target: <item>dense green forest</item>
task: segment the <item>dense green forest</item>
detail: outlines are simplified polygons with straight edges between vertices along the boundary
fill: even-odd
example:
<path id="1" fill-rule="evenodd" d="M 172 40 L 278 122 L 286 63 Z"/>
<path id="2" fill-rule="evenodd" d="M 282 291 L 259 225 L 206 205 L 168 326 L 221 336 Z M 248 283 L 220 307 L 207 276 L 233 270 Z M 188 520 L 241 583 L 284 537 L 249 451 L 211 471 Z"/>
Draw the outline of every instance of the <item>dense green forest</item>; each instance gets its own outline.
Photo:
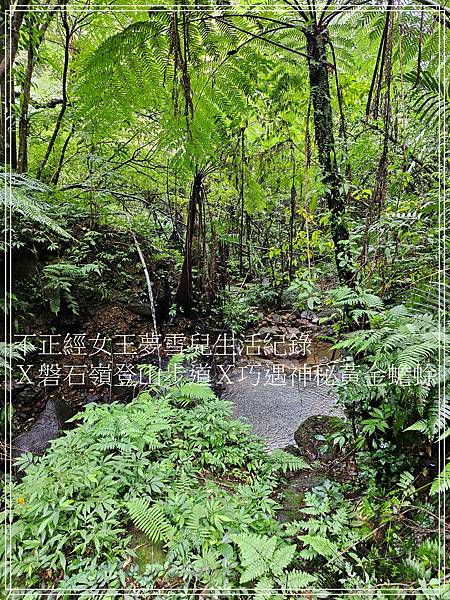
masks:
<path id="1" fill-rule="evenodd" d="M 366 0 L 191 3 L 55 2 L 3 0 L 0 58 L 2 113 L 0 137 L 4 208 L 5 336 L 1 349 L 4 374 L 1 567 L 6 596 L 28 599 L 209 598 L 450 598 L 450 577 L 446 569 L 450 524 L 445 512 L 450 470 L 446 440 L 449 432 L 446 222 L 449 212 L 445 199 L 450 90 L 445 36 L 450 24 L 450 6 L 430 0 Z"/>

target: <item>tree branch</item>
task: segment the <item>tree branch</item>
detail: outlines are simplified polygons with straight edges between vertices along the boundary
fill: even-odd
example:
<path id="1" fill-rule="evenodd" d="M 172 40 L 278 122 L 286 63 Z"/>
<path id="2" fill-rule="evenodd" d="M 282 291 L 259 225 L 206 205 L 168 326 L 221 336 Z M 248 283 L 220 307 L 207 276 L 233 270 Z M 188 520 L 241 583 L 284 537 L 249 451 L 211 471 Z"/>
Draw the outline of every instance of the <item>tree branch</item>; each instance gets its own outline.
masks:
<path id="1" fill-rule="evenodd" d="M 310 58 L 307 54 L 288 47 L 284 45 L 274 41 L 266 38 L 261 35 L 250 32 L 218 17 L 215 17 L 215 19 L 224 24 L 231 27 L 236 30 L 246 34 L 255 39 L 259 39 L 279 48 L 301 56 L 305 58 Z M 276 30 L 281 30 L 289 27 L 281 27 Z"/>

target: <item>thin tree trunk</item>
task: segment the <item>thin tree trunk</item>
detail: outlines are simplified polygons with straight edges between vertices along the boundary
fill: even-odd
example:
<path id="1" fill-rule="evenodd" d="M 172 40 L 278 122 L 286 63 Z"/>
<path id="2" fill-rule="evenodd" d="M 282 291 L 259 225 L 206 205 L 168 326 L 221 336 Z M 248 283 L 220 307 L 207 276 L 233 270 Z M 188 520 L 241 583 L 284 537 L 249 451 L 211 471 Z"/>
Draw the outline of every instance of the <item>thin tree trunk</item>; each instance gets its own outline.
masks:
<path id="1" fill-rule="evenodd" d="M 10 165 L 12 169 L 16 169 L 17 165 L 16 138 L 16 128 L 14 110 L 15 89 L 13 76 L 10 70 L 6 77 L 2 79 L 0 85 L 2 101 L 1 149 L 1 164 Z"/>
<path id="2" fill-rule="evenodd" d="M 240 185 L 240 216 L 239 239 L 239 271 L 241 278 L 243 275 L 243 249 L 244 227 L 245 201 L 244 184 L 245 170 L 245 129 L 243 126 L 240 131 L 241 153 Z"/>
<path id="3" fill-rule="evenodd" d="M 295 231 L 296 200 L 297 196 L 297 192 L 295 184 L 296 172 L 296 167 L 295 154 L 294 150 L 293 143 L 291 143 L 291 152 L 292 174 L 292 179 L 290 195 L 290 205 L 289 228 L 289 280 L 292 280 L 293 276 L 293 271 L 294 263 L 293 254 Z"/>
<path id="4" fill-rule="evenodd" d="M 23 173 L 27 171 L 28 167 L 28 131 L 29 121 L 28 117 L 29 105 L 31 94 L 31 84 L 34 67 L 34 50 L 31 42 L 28 51 L 27 62 L 22 90 L 22 103 L 19 121 L 19 142 L 17 168 L 18 172 Z"/>
<path id="5" fill-rule="evenodd" d="M 60 130 L 64 115 L 66 111 L 68 102 L 67 91 L 67 81 L 70 53 L 70 43 L 72 35 L 68 21 L 67 14 L 67 7 L 64 5 L 63 14 L 63 25 L 65 33 L 64 60 L 62 83 L 62 102 L 61 107 L 52 136 L 50 140 L 43 158 L 38 168 L 36 175 L 38 179 L 42 178 L 43 171 L 53 150 L 57 137 Z"/>
<path id="6" fill-rule="evenodd" d="M 137 238 L 134 232 L 130 226 L 130 231 L 132 236 L 140 259 L 143 269 L 146 281 L 151 311 L 153 327 L 154 333 L 157 337 L 158 333 L 156 315 L 156 311 L 153 292 L 151 281 L 147 265 L 142 251 Z M 159 344 L 157 344 L 157 353 L 159 364 L 161 360 L 159 348 Z"/>
<path id="7" fill-rule="evenodd" d="M 373 208 L 376 214 L 376 218 L 379 219 L 383 210 L 387 193 L 388 179 L 388 168 L 389 162 L 388 158 L 390 130 L 391 105 L 390 100 L 392 73 L 392 55 L 393 15 L 392 11 L 388 7 L 387 20 L 387 31 L 385 45 L 385 53 L 384 70 L 380 74 L 380 89 L 384 79 L 384 92 L 383 121 L 384 128 L 383 145 L 381 156 L 379 162 L 376 179 L 376 183 L 372 201 Z"/>
<path id="8" fill-rule="evenodd" d="M 6 79 L 15 61 L 18 48 L 20 29 L 30 1 L 28 0 L 21 0 L 18 6 L 19 10 L 15 9 L 9 20 L 10 25 L 6 28 L 9 33 L 6 40 L 4 40 L 0 62 L 0 79 Z M 6 15 L 6 10 L 11 10 L 11 3 L 9 0 L 5 0 L 2 4 L 3 19 Z"/>
<path id="9" fill-rule="evenodd" d="M 56 186 L 58 183 L 61 172 L 64 162 L 64 160 L 68 145 L 70 140 L 73 135 L 75 130 L 75 126 L 73 125 L 63 145 L 60 156 L 57 169 L 54 174 L 51 180 L 51 183 Z"/>
<path id="10" fill-rule="evenodd" d="M 30 40 L 30 44 L 28 50 L 27 61 L 22 89 L 22 93 L 21 108 L 19 122 L 19 142 L 17 166 L 17 170 L 22 173 L 26 172 L 28 168 L 28 141 L 29 119 L 29 107 L 31 96 L 31 87 L 32 79 L 36 62 L 36 52 L 43 40 L 51 19 L 56 11 L 54 10 L 49 13 L 47 20 L 42 25 L 39 30 L 37 40 L 35 44 Z M 32 29 L 33 25 L 30 25 L 30 34 Z"/>
<path id="11" fill-rule="evenodd" d="M 198 209 L 202 197 L 202 193 L 204 173 L 197 170 L 194 177 L 189 204 L 188 209 L 187 225 L 183 265 L 179 283 L 175 298 L 175 302 L 178 307 L 182 309 L 185 314 L 189 314 L 192 308 L 192 251 L 194 234 Z"/>
<path id="12" fill-rule="evenodd" d="M 350 286 L 354 285 L 352 269 L 349 262 L 349 255 L 347 245 L 349 238 L 349 233 L 344 219 L 345 207 L 345 196 L 336 158 L 333 128 L 333 122 L 326 50 L 326 33 L 322 32 L 315 26 L 311 26 L 306 32 L 308 55 L 308 60 L 310 91 L 312 101 L 316 144 L 318 149 L 318 158 L 325 186 L 325 197 L 331 217 L 330 223 L 338 276 L 340 281 Z"/>
<path id="13" fill-rule="evenodd" d="M 420 27 L 419 31 L 418 44 L 417 69 L 416 74 L 416 79 L 414 85 L 415 88 L 420 84 L 422 68 L 422 50 L 423 36 L 424 14 L 424 9 L 422 5 L 421 12 Z"/>

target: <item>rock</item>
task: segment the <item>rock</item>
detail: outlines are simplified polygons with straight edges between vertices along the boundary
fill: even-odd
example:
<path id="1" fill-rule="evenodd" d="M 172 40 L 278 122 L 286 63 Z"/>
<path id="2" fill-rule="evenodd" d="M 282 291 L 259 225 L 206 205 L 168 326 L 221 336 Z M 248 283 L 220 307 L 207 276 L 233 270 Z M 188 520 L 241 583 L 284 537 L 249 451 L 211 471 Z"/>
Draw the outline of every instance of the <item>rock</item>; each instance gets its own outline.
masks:
<path id="1" fill-rule="evenodd" d="M 319 318 L 316 314 L 309 310 L 301 311 L 300 318 L 310 322 L 311 323 L 317 324 L 319 322 Z"/>
<path id="2" fill-rule="evenodd" d="M 281 330 L 276 326 L 268 326 L 264 327 L 261 327 L 257 333 L 256 332 L 256 336 L 263 339 L 266 335 L 272 336 L 277 335 L 279 334 Z"/>
<path id="3" fill-rule="evenodd" d="M 277 325 L 283 324 L 283 317 L 278 314 L 273 314 L 272 316 L 271 314 L 271 322 Z"/>
<path id="4" fill-rule="evenodd" d="M 14 459 L 27 452 L 34 454 L 42 454 L 48 446 L 51 440 L 58 438 L 63 430 L 71 427 L 71 424 L 67 424 L 67 420 L 73 416 L 74 412 L 61 398 L 50 398 L 47 403 L 43 411 L 29 430 L 15 438 L 12 443 L 12 455 Z"/>
<path id="5" fill-rule="evenodd" d="M 125 306 L 133 313 L 147 317 L 152 317 L 152 308 L 150 303 L 129 303 Z"/>
<path id="6" fill-rule="evenodd" d="M 326 460 L 333 460 L 337 452 L 337 447 L 333 445 L 328 448 L 325 452 L 321 452 L 321 447 L 328 444 L 322 439 L 316 439 L 316 436 L 326 436 L 343 429 L 345 425 L 344 419 L 335 416 L 313 415 L 305 420 L 297 429 L 294 434 L 294 438 L 299 450 L 299 453 L 308 460 L 316 460 L 322 457 Z"/>
<path id="7" fill-rule="evenodd" d="M 321 324 L 329 324 L 337 322 L 339 319 L 339 314 L 336 310 L 336 309 L 329 307 L 331 308 L 326 308 L 318 312 L 317 315 L 318 319 Z"/>
<path id="8" fill-rule="evenodd" d="M 279 489 L 280 493 L 279 502 L 281 506 L 281 510 L 277 511 L 277 520 L 283 523 L 301 519 L 305 516 L 301 509 L 304 507 L 304 494 L 314 487 L 323 483 L 324 477 L 316 477 L 310 474 L 291 474 L 287 476 L 287 481 L 282 483 Z M 296 452 L 284 449 L 292 454 L 298 455 L 298 448 Z M 287 447 L 292 449 L 292 446 Z"/>
<path id="9" fill-rule="evenodd" d="M 96 403 L 98 404 L 102 403 L 104 399 L 103 395 L 99 394 L 89 394 L 91 393 L 87 394 L 83 402 L 82 403 L 83 405 L 92 403 Z"/>
<path id="10" fill-rule="evenodd" d="M 20 390 L 19 386 L 13 389 L 12 396 L 14 404 L 21 404 L 27 406 L 34 404 L 43 393 L 43 389 L 36 386 L 31 385 L 27 386 L 23 385 Z"/>
<path id="11" fill-rule="evenodd" d="M 300 328 L 288 326 L 287 328 L 286 326 L 286 335 L 289 339 L 289 336 L 297 336 L 301 335 L 302 332 Z"/>

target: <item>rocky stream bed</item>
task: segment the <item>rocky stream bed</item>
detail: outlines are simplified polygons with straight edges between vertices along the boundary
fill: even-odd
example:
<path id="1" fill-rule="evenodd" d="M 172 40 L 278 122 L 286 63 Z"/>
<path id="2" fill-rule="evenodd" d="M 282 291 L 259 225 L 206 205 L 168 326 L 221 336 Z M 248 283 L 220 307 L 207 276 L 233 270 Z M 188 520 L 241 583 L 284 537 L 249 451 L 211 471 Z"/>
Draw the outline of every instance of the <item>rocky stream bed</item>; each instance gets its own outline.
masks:
<path id="1" fill-rule="evenodd" d="M 269 336 L 289 336 L 307 333 L 311 338 L 307 351 L 287 357 L 275 355 L 266 348 L 257 362 L 246 347 L 223 384 L 218 389 L 221 397 L 233 403 L 233 416 L 251 425 L 253 432 L 264 440 L 268 449 L 285 448 L 299 443 L 295 432 L 307 421 L 300 442 L 303 446 L 308 438 L 308 426 L 310 418 L 315 416 L 344 417 L 336 403 L 337 399 L 336 391 L 331 385 L 321 385 L 316 381 L 295 380 L 291 375 L 296 369 L 313 368 L 335 361 L 336 357 L 331 350 L 331 344 L 322 338 L 330 331 L 318 324 L 319 320 L 315 315 L 303 314 L 296 318 L 291 316 L 274 314 L 263 319 L 258 326 L 246 333 L 262 338 Z M 100 402 L 111 401 L 111 397 L 100 392 L 71 396 L 72 390 L 62 390 L 62 395 L 54 389 L 49 396 L 36 386 L 25 386 L 13 384 L 13 408 L 19 411 L 19 429 L 12 443 L 12 456 L 17 456 L 26 451 L 39 454 L 43 452 L 51 440 L 59 436 L 66 427 L 66 420 L 87 403 L 94 401 Z M 127 391 L 127 399 L 113 398 L 123 401 L 129 400 L 139 392 L 136 387 Z M 283 372 L 282 376 L 266 376 L 276 371 Z M 317 426 L 313 418 L 312 425 Z"/>

